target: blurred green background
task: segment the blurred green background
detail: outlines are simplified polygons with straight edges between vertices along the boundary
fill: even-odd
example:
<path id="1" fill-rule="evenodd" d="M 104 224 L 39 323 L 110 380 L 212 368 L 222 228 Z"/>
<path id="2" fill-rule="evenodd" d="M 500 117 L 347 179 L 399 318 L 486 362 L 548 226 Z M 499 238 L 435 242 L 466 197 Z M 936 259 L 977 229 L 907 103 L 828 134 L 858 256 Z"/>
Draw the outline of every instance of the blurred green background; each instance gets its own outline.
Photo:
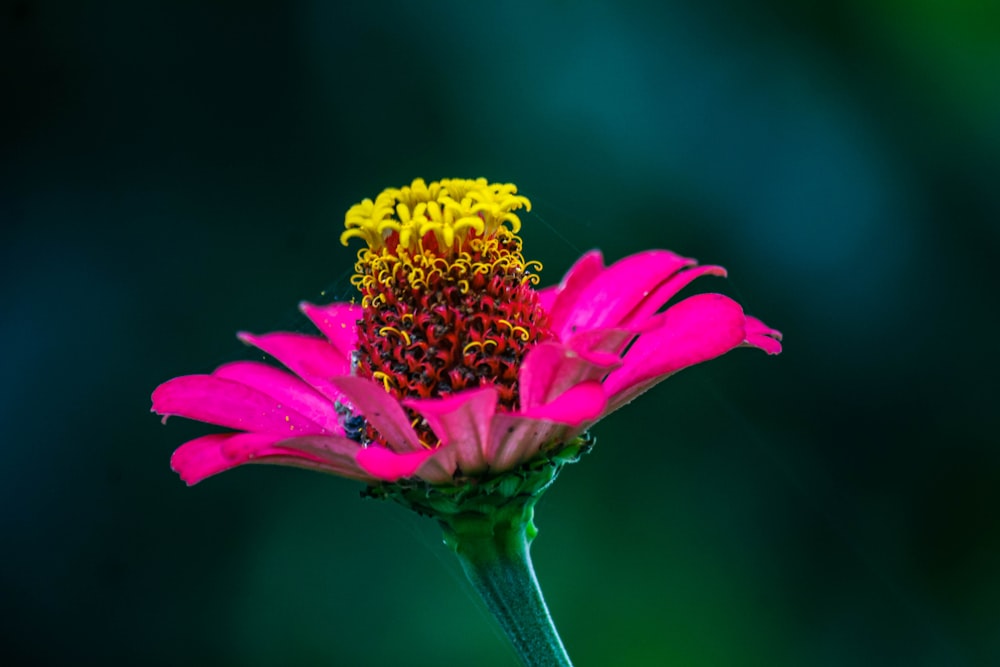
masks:
<path id="1" fill-rule="evenodd" d="M 601 247 L 609 260 L 657 246 L 728 267 L 732 279 L 703 278 L 698 289 L 724 291 L 786 335 L 785 354 L 774 359 L 747 349 L 682 373 L 596 426 L 597 450 L 567 472 L 540 503 L 534 560 L 551 608 L 577 667 L 613 665 L 1000 665 L 1000 472 L 995 341 L 999 320 L 994 264 L 1000 239 L 1000 10 L 997 3 L 940 0 L 426 3 L 242 2 L 58 2 L 0 1 L 0 386 L 2 647 L 8 664 L 279 665 L 514 665 L 516 659 L 469 591 L 432 522 L 359 496 L 361 485 L 300 470 L 249 466 L 187 489 L 167 467 L 171 450 L 206 427 L 149 415 L 149 393 L 160 381 L 252 355 L 232 334 L 304 326 L 296 302 L 348 297 L 353 252 L 338 243 L 344 210 L 362 198 L 415 178 L 477 177 L 516 182 L 535 207 L 523 220 L 527 255 L 545 262 L 545 283 L 555 282 L 583 250 Z"/>

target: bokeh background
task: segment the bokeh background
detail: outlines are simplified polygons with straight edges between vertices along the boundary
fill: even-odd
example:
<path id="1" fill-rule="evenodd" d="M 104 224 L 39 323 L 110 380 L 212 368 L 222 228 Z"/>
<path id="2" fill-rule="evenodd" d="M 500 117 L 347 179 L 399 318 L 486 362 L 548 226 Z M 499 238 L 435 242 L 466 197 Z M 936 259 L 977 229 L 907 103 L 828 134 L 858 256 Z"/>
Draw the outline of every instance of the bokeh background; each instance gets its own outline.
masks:
<path id="1" fill-rule="evenodd" d="M 609 260 L 657 246 L 729 267 L 731 279 L 704 278 L 699 289 L 723 291 L 787 335 L 785 353 L 776 359 L 745 349 L 678 375 L 596 427 L 597 448 L 542 499 L 533 554 L 552 611 L 577 665 L 1000 665 L 1000 455 L 998 451 L 996 254 L 1000 232 L 1000 11 L 996 2 L 937 0 L 577 2 L 249 2 L 0 2 L 0 600 L 5 664 L 284 665 L 514 665 L 516 659 L 469 591 L 432 522 L 360 496 L 361 485 L 299 470 L 249 466 L 187 489 L 167 467 L 172 449 L 205 427 L 149 414 L 150 390 L 168 378 L 252 356 L 233 333 L 306 327 L 294 304 L 348 297 L 353 252 L 337 242 L 345 209 L 365 196 L 419 177 L 468 176 L 516 182 L 535 207 L 523 220 L 527 254 L 545 262 L 545 282 L 555 282 L 581 252 L 597 246 Z"/>

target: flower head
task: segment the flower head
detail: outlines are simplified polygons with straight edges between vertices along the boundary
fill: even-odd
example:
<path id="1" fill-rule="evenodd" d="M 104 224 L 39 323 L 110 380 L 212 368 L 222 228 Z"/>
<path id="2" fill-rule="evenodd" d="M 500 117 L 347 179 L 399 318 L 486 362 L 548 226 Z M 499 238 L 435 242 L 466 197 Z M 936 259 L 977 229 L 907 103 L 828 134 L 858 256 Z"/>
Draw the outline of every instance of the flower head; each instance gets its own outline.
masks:
<path id="1" fill-rule="evenodd" d="M 444 180 L 427 184 L 421 180 L 356 204 L 347 212 L 342 242 L 363 239 L 352 282 L 361 292 L 360 304 L 301 305 L 322 336 L 293 333 L 240 334 L 241 339 L 276 358 L 287 370 L 256 362 L 232 362 L 207 375 L 182 376 L 166 382 L 153 392 L 153 411 L 165 416 L 177 415 L 234 429 L 231 433 L 207 435 L 183 444 L 173 455 L 172 466 L 188 484 L 247 462 L 274 463 L 317 469 L 378 485 L 402 480 L 442 488 L 488 485 L 512 470 L 538 471 L 538 461 L 564 462 L 587 446 L 582 437 L 591 425 L 677 371 L 745 345 L 779 354 L 781 334 L 745 314 L 737 302 L 718 294 L 697 294 L 660 311 L 676 293 L 700 275 L 726 275 L 724 270 L 659 250 L 641 252 L 606 267 L 599 251 L 587 252 L 556 286 L 535 290 L 541 264 L 523 258 L 517 211 L 531 206 L 512 184 L 490 184 L 485 180 Z"/>
<path id="2" fill-rule="evenodd" d="M 398 399 L 444 397 L 467 388 L 495 387 L 502 410 L 516 410 L 518 372 L 526 352 L 542 341 L 554 338 L 532 285 L 539 279 L 530 269 L 541 264 L 525 261 L 521 253 L 520 221 L 514 211 L 531 205 L 512 185 L 490 185 L 481 179 L 433 182 L 429 187 L 417 179 L 412 186 L 384 191 L 374 203 L 367 199 L 348 210 L 343 242 L 359 236 L 369 245 L 359 251 L 354 280 L 361 292 L 362 315 L 358 326 L 357 375 L 381 381 L 386 391 Z M 422 444 L 433 448 L 438 441 L 433 431 L 413 414 Z"/>

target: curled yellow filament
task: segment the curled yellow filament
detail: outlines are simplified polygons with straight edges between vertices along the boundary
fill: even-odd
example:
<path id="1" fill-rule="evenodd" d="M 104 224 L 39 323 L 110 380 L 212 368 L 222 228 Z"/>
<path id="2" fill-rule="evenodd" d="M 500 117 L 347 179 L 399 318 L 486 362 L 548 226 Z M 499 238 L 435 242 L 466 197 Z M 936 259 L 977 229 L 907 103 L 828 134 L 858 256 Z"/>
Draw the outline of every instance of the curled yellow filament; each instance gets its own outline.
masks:
<path id="1" fill-rule="evenodd" d="M 387 331 L 395 334 L 405 340 L 407 345 L 411 345 L 411 339 L 408 332 L 389 326 L 383 326 L 378 332 L 380 336 L 385 336 Z"/>
<path id="2" fill-rule="evenodd" d="M 384 388 L 386 392 L 390 392 L 391 388 L 391 377 L 385 373 L 381 371 L 375 371 L 372 375 L 373 379 L 382 381 Z"/>

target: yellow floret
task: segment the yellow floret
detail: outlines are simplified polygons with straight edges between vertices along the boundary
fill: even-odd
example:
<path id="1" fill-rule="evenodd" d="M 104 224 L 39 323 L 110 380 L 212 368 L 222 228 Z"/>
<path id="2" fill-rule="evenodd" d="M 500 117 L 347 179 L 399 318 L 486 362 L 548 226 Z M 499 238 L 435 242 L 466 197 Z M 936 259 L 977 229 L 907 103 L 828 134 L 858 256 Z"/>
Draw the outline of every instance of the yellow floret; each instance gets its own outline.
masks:
<path id="1" fill-rule="evenodd" d="M 481 237 L 491 237 L 502 227 L 507 226 L 509 232 L 516 234 L 522 224 L 514 211 L 523 208 L 530 212 L 530 200 L 518 194 L 514 184 L 488 183 L 485 178 L 473 179 L 445 179 L 428 184 L 422 179 L 416 179 L 407 187 L 386 189 L 373 200 L 366 199 L 350 208 L 345 217 L 345 230 L 340 237 L 344 246 L 354 237 L 362 238 L 372 250 L 379 250 L 392 232 L 398 233 L 400 247 L 414 253 L 422 253 L 421 240 L 428 233 L 434 233 L 440 251 L 448 255 L 455 248 L 456 240 L 460 246 L 472 229 Z"/>

